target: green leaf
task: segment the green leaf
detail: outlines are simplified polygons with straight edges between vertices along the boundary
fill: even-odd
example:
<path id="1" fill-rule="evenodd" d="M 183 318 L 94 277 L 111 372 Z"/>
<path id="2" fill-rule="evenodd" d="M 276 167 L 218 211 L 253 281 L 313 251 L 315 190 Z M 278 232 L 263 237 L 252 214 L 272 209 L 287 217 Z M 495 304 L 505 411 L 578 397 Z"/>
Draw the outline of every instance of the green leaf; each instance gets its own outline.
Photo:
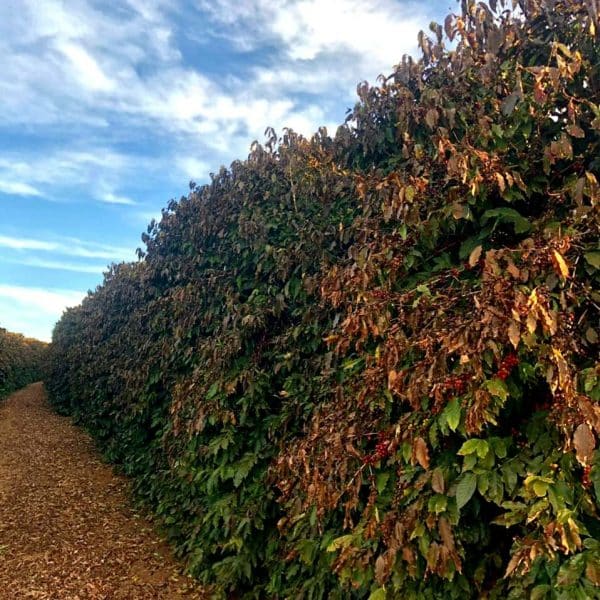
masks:
<path id="1" fill-rule="evenodd" d="M 490 482 L 488 476 L 488 472 L 481 474 L 477 476 L 477 490 L 481 495 L 485 495 L 490 486 Z"/>
<path id="2" fill-rule="evenodd" d="M 247 477 L 250 472 L 252 468 L 256 463 L 258 458 L 255 454 L 251 453 L 246 453 L 240 461 L 234 465 L 234 470 L 233 483 L 235 487 L 239 487 L 243 480 Z"/>
<path id="3" fill-rule="evenodd" d="M 504 401 L 508 398 L 509 394 L 508 388 L 506 384 L 503 380 L 496 378 L 486 381 L 486 386 L 488 390 L 492 395 L 500 398 Z"/>
<path id="4" fill-rule="evenodd" d="M 501 459 L 507 457 L 507 446 L 505 440 L 498 438 L 489 439 L 492 446 L 494 453 L 497 457 Z"/>
<path id="5" fill-rule="evenodd" d="M 441 494 L 437 494 L 429 499 L 428 506 L 428 511 L 434 513 L 439 514 L 445 511 L 447 507 L 447 503 L 448 499 L 447 496 Z"/>
<path id="6" fill-rule="evenodd" d="M 600 463 L 592 468 L 590 475 L 590 479 L 593 485 L 596 498 L 598 503 L 600 503 Z"/>
<path id="7" fill-rule="evenodd" d="M 459 510 L 469 502 L 475 492 L 477 484 L 477 476 L 473 473 L 468 472 L 464 474 L 460 482 L 458 483 L 456 491 L 456 497 L 457 507 Z"/>
<path id="8" fill-rule="evenodd" d="M 378 588 L 370 594 L 368 600 L 385 600 L 387 596 L 387 592 L 386 592 L 385 588 Z"/>
<path id="9" fill-rule="evenodd" d="M 600 251 L 594 251 L 592 252 L 588 252 L 584 254 L 584 257 L 587 262 L 591 265 L 597 269 L 600 269 Z"/>
<path id="10" fill-rule="evenodd" d="M 472 454 L 476 454 L 480 458 L 485 458 L 489 451 L 489 445 L 487 441 L 475 438 L 467 441 L 463 443 L 457 454 L 463 456 L 467 456 Z"/>
<path id="11" fill-rule="evenodd" d="M 481 221 L 482 225 L 492 218 L 496 217 L 498 222 L 512 224 L 514 231 L 518 234 L 525 233 L 531 229 L 531 225 L 529 221 L 514 209 L 506 207 L 488 210 L 482 215 Z"/>
<path id="12" fill-rule="evenodd" d="M 501 104 L 501 111 L 504 116 L 509 116 L 513 111 L 516 105 L 520 98 L 520 92 L 513 92 L 503 100 Z"/>
<path id="13" fill-rule="evenodd" d="M 467 455 L 476 453 L 478 445 L 479 439 L 470 439 L 463 443 L 457 454 L 463 456 L 467 456 Z"/>
<path id="14" fill-rule="evenodd" d="M 444 412 L 448 426 L 452 431 L 456 431 L 457 428 L 460 422 L 461 414 L 461 410 L 460 405 L 457 398 L 453 398 L 447 405 Z"/>
<path id="15" fill-rule="evenodd" d="M 530 597 L 531 600 L 542 600 L 547 597 L 548 594 L 552 591 L 552 587 L 547 584 L 539 585 L 532 589 Z"/>
<path id="16" fill-rule="evenodd" d="M 478 457 L 483 459 L 484 458 L 488 455 L 489 451 L 489 445 L 487 441 L 485 440 L 478 440 L 478 443 L 476 451 Z"/>
<path id="17" fill-rule="evenodd" d="M 382 472 L 377 475 L 376 480 L 376 486 L 378 493 L 382 493 L 385 489 L 390 477 L 390 473 L 388 472 Z"/>
<path id="18" fill-rule="evenodd" d="M 219 385 L 218 382 L 214 382 L 210 387 L 206 395 L 206 399 L 209 400 L 215 397 L 219 389 Z"/>

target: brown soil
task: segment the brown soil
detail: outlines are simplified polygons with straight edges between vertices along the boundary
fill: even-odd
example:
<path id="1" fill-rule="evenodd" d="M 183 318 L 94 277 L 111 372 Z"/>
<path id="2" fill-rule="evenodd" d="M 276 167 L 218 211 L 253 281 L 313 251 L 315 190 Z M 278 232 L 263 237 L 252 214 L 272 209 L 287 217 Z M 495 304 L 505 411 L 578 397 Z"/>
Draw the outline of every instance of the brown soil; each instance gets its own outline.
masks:
<path id="1" fill-rule="evenodd" d="M 0 600 L 41 599 L 95 600 L 182 599 L 206 598 L 181 571 L 181 567 L 171 556 L 168 548 L 145 518 L 136 513 L 129 500 L 126 480 L 114 474 L 109 466 L 103 463 L 88 436 L 70 423 L 69 419 L 55 415 L 48 406 L 42 384 L 38 383 L 17 392 L 0 405 Z"/>

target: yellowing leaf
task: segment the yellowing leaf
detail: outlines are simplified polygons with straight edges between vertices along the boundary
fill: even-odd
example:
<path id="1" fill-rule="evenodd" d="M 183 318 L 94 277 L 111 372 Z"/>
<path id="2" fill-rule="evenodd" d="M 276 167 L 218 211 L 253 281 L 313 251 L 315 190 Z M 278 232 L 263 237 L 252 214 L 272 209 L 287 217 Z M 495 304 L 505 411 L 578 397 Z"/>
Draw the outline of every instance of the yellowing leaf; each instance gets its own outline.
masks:
<path id="1" fill-rule="evenodd" d="M 586 576 L 595 586 L 600 586 L 600 565 L 591 560 L 587 562 L 586 571 Z"/>
<path id="2" fill-rule="evenodd" d="M 386 600 L 387 596 L 387 592 L 386 592 L 385 588 L 381 587 L 371 593 L 368 599 L 369 600 Z"/>
<path id="3" fill-rule="evenodd" d="M 470 267 L 474 267 L 479 261 L 482 253 L 482 247 L 483 246 L 479 245 L 471 252 L 468 260 Z"/>
<path id="4" fill-rule="evenodd" d="M 516 350 L 518 346 L 520 341 L 520 324 L 512 318 L 508 328 L 508 336 L 511 343 Z"/>
<path id="5" fill-rule="evenodd" d="M 545 496 L 547 492 L 548 488 L 548 483 L 543 481 L 534 481 L 532 485 L 533 490 L 536 495 L 536 496 L 541 497 Z"/>
<path id="6" fill-rule="evenodd" d="M 569 371 L 567 363 L 562 353 L 559 349 L 553 347 L 552 349 L 555 361 L 558 368 L 558 383 L 563 390 L 569 380 Z"/>
<path id="7" fill-rule="evenodd" d="M 398 375 L 396 371 L 392 369 L 388 373 L 388 389 L 392 389 L 398 377 Z"/>
<path id="8" fill-rule="evenodd" d="M 537 325 L 537 321 L 536 316 L 533 311 L 530 311 L 527 315 L 526 323 L 528 331 L 531 334 L 535 332 Z"/>
<path id="9" fill-rule="evenodd" d="M 569 273 L 569 269 L 567 264 L 565 260 L 561 254 L 557 250 L 553 250 L 552 261 L 556 271 L 560 275 L 565 279 L 568 278 Z"/>
<path id="10" fill-rule="evenodd" d="M 468 216 L 469 212 L 468 206 L 457 202 L 452 205 L 452 213 L 453 217 L 457 220 L 465 218 Z"/>
<path id="11" fill-rule="evenodd" d="M 496 172 L 495 177 L 497 181 L 500 192 L 502 193 L 506 190 L 506 185 L 504 177 L 500 173 Z"/>
<path id="12" fill-rule="evenodd" d="M 353 537 L 351 534 L 347 534 L 334 539 L 327 547 L 326 552 L 334 552 L 340 549 L 346 548 L 352 543 Z"/>

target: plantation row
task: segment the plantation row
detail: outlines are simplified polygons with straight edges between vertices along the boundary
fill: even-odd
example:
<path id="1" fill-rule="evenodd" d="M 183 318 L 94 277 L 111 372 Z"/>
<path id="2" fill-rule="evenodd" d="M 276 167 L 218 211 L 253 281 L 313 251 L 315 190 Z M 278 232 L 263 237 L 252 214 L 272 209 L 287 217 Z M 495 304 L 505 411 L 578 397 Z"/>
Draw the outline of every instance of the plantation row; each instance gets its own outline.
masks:
<path id="1" fill-rule="evenodd" d="M 512 598 L 600 598 L 600 377 L 599 352 L 600 46 L 597 2 L 523 0 L 515 12 L 503 2 L 463 2 L 463 11 L 419 37 L 422 59 L 405 58 L 378 86 L 359 85 L 359 101 L 333 139 L 322 129 L 309 141 L 286 129 L 280 139 L 269 129 L 265 145 L 254 144 L 247 160 L 235 162 L 162 212 L 162 220 L 149 226 L 138 263 L 113 265 L 99 288 L 61 318 L 54 331 L 48 386 L 55 408 L 76 418 L 92 432 L 108 456 L 133 478 L 138 496 L 155 511 L 192 573 L 223 597 L 419 599 Z"/>
<path id="2" fill-rule="evenodd" d="M 42 377 L 47 344 L 31 339 L 26 338 L 19 334 L 11 333 L 0 327 L 0 399 L 17 389 L 35 381 L 39 381 Z"/>

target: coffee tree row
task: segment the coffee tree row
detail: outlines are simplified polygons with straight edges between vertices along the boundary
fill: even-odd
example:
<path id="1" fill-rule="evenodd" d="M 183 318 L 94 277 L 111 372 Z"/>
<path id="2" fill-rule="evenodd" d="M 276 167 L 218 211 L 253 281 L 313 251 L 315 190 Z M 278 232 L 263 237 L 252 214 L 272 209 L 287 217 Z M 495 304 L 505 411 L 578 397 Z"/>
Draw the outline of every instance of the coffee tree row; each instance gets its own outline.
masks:
<path id="1" fill-rule="evenodd" d="M 0 398 L 28 384 L 41 379 L 43 375 L 44 360 L 48 344 L 27 338 L 19 334 L 11 333 L 0 327 Z"/>
<path id="2" fill-rule="evenodd" d="M 600 582 L 600 388 L 599 349 L 600 49 L 597 2 L 568 0 L 477 3 L 463 0 L 462 11 L 418 37 L 423 56 L 416 62 L 407 56 L 378 86 L 359 85 L 359 101 L 333 139 L 322 129 L 309 141 L 286 129 L 280 139 L 269 129 L 265 145 L 254 144 L 247 160 L 235 162 L 164 210 L 161 221 L 150 225 L 138 263 L 113 266 L 97 290 L 63 316 L 54 333 L 49 389 L 56 408 L 75 416 L 96 436 L 108 455 L 133 477 L 138 496 L 155 511 L 191 571 L 218 594 L 260 598 L 599 598 Z"/>

